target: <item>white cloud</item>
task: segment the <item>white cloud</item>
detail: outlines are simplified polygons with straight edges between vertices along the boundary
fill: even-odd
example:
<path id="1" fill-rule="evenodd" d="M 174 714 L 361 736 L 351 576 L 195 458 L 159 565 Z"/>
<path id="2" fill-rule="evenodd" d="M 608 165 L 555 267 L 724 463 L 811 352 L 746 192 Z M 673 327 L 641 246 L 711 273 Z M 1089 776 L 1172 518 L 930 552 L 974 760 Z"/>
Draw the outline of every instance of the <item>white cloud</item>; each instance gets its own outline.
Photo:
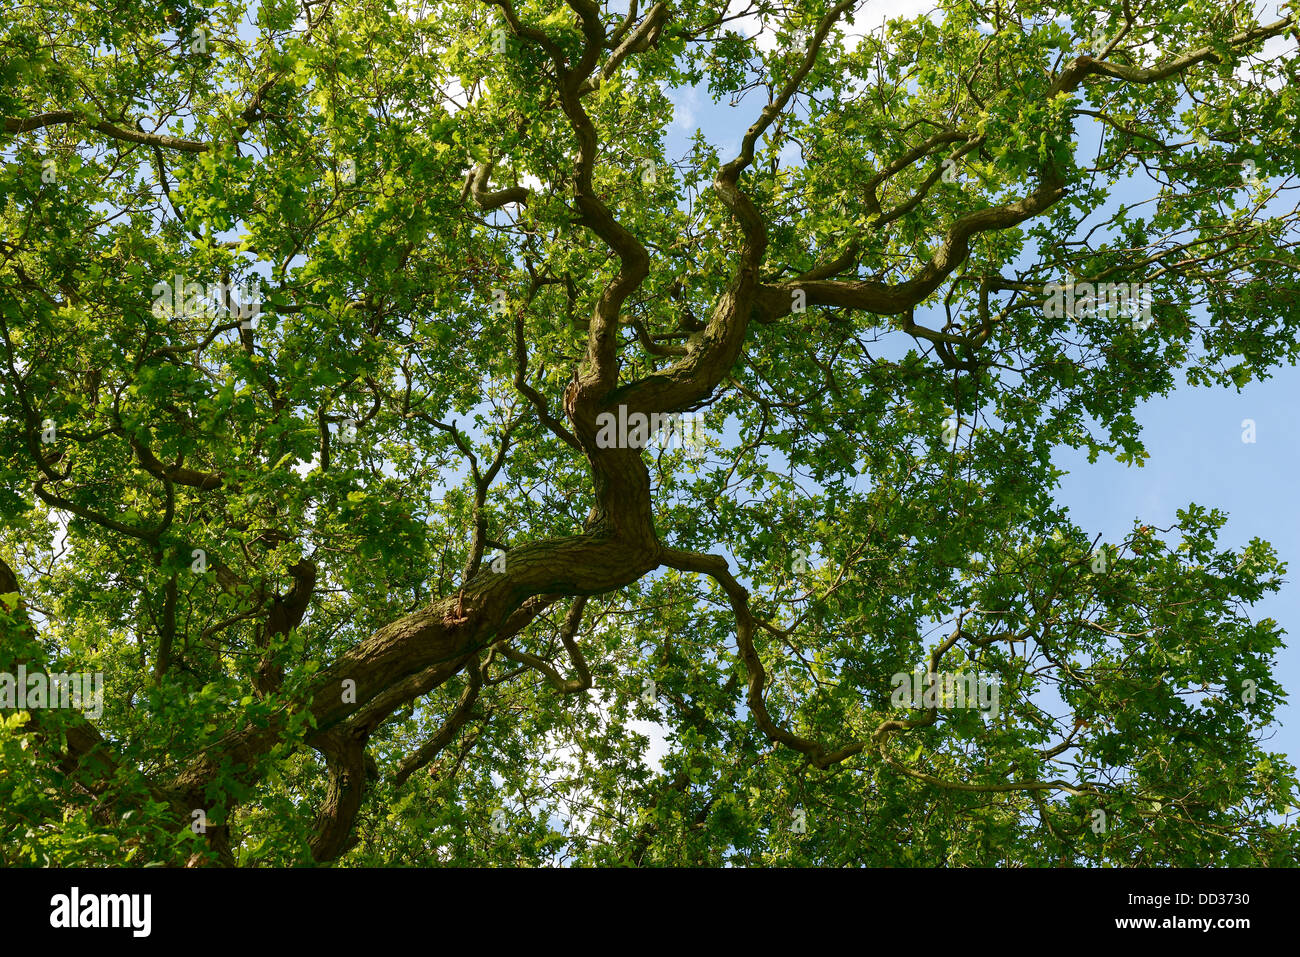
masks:
<path id="1" fill-rule="evenodd" d="M 697 126 L 698 110 L 701 104 L 699 93 L 695 87 L 664 90 L 673 105 L 673 124 L 684 131 L 693 133 Z"/>
<path id="2" fill-rule="evenodd" d="M 887 20 L 899 18 L 912 18 L 927 14 L 938 17 L 934 0 L 891 0 L 884 3 L 868 3 L 853 12 L 855 22 L 849 26 L 842 18 L 840 22 L 850 49 L 855 49 L 864 36 L 879 29 Z M 760 50 L 768 52 L 775 48 L 777 41 L 775 26 L 777 22 L 769 20 L 758 13 L 749 13 L 728 23 L 728 27 L 753 40 Z M 727 12 L 728 17 L 737 15 L 753 6 L 748 0 L 731 0 Z"/>

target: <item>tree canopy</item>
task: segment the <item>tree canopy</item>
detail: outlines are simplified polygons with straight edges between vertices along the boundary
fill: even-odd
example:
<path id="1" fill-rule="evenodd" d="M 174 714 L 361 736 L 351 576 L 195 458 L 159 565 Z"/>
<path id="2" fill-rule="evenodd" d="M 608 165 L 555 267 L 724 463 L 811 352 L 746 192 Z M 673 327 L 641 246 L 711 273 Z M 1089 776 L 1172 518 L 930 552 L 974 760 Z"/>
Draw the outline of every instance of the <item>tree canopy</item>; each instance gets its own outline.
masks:
<path id="1" fill-rule="evenodd" d="M 1261 742 L 1284 695 L 1273 671 L 1284 633 L 1249 609 L 1285 572 L 1269 543 L 1221 544 L 1222 511 L 1187 502 L 1174 529 L 1139 524 L 1116 542 L 1076 525 L 1058 499 L 1060 448 L 1142 464 L 1140 404 L 1183 383 L 1242 385 L 1297 357 L 1298 93 L 1294 3 L 944 1 L 930 14 L 878 23 L 877 3 L 320 0 L 3 0 L 0 21 L 0 672 L 16 676 L 0 717 L 0 860 L 10 864 L 313 864 L 829 865 L 1295 864 L 1295 769 Z M 47 707 L 30 676 L 103 675 L 99 707 Z M 737 129 L 728 149 L 674 111 L 690 89 Z"/>

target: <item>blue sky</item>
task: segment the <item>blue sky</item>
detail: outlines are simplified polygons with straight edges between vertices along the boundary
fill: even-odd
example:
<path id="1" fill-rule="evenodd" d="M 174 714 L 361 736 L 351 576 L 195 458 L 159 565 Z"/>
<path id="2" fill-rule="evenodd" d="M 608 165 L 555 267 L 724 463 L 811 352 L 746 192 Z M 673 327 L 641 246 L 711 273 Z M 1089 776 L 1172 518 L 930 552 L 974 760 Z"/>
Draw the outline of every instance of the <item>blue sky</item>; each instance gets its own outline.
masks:
<path id="1" fill-rule="evenodd" d="M 1278 675 L 1292 702 L 1279 711 L 1280 726 L 1267 748 L 1300 758 L 1300 714 L 1294 696 L 1300 688 L 1300 586 L 1294 575 L 1300 564 L 1300 526 L 1293 501 L 1300 467 L 1300 428 L 1294 411 L 1300 407 L 1300 369 L 1283 367 L 1269 380 L 1249 383 L 1244 389 L 1181 387 L 1140 407 L 1136 414 L 1144 429 L 1144 442 L 1151 457 L 1143 468 L 1131 467 L 1103 458 L 1090 465 L 1084 454 L 1065 449 L 1057 456 L 1057 466 L 1067 471 L 1059 498 L 1080 526 L 1115 542 L 1130 530 L 1134 517 L 1158 528 L 1174 524 L 1176 510 L 1191 502 L 1222 509 L 1231 516 L 1220 537 L 1221 546 L 1238 548 L 1257 536 L 1270 542 L 1288 567 L 1286 586 L 1253 606 L 1254 618 L 1273 617 L 1288 634 L 1288 646 L 1279 657 Z M 1256 422 L 1256 443 L 1243 443 L 1241 421 L 1250 418 Z"/>

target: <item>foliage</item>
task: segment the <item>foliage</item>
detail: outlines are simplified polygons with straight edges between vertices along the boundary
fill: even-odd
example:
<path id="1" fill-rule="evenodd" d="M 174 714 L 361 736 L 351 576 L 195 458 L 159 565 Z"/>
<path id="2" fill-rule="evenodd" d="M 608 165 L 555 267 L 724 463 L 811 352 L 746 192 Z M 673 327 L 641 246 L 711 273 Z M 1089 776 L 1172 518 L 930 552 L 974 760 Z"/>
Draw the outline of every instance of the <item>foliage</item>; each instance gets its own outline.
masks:
<path id="1" fill-rule="evenodd" d="M 103 714 L 12 708 L 0 713 L 0 860 L 10 864 L 1130 865 L 1295 864 L 1296 770 L 1260 742 L 1285 694 L 1272 673 L 1283 632 L 1248 611 L 1285 573 L 1267 542 L 1225 547 L 1222 512 L 1188 503 L 1175 526 L 1101 543 L 1056 502 L 1052 451 L 1068 446 L 1142 465 L 1138 405 L 1178 382 L 1245 384 L 1297 356 L 1300 298 L 1296 293 L 1297 60 L 1276 54 L 1297 17 L 1201 0 L 1126 3 L 945 1 L 934 15 L 862 28 L 872 5 L 809 0 L 602 6 L 586 0 L 112 2 L 7 0 L 0 26 L 0 574 L 0 668 L 104 674 Z M 601 448 L 597 421 L 618 410 L 703 414 L 708 447 Z M 998 681 L 998 710 L 896 706 L 892 678 L 925 665 Z M 1047 285 L 1087 282 L 1150 288 L 1150 323 L 1102 309 L 1050 314 Z M 674 95 L 690 87 L 744 119 L 730 155 L 700 132 L 673 156 Z M 262 293 L 255 323 L 233 303 L 257 281 Z M 188 282 L 220 287 L 206 305 L 186 299 Z M 650 756 L 649 721 L 662 723 L 663 753 Z"/>

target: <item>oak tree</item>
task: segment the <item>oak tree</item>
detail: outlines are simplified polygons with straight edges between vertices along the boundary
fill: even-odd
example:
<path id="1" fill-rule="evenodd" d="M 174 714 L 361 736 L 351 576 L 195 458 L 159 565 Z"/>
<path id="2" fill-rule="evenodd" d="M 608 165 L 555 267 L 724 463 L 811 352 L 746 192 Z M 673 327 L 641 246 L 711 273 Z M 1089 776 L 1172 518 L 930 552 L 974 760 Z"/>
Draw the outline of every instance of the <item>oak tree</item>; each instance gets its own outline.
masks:
<path id="1" fill-rule="evenodd" d="M 104 675 L 102 709 L 24 702 L 14 681 L 0 717 L 0 856 L 6 863 L 423 864 L 1294 864 L 1295 770 L 1262 740 L 1284 695 L 1273 671 L 1283 632 L 1249 605 L 1280 586 L 1283 569 L 1266 541 L 1220 545 L 1221 511 L 1188 502 L 1173 529 L 1141 525 L 1114 542 L 1074 523 L 1058 499 L 1057 449 L 1143 463 L 1139 404 L 1181 383 L 1245 385 L 1298 354 L 1296 6 L 1200 0 L 944 0 L 932 13 L 879 23 L 875 2 L 506 0 L 4 0 L 0 22 L 0 673 Z"/>

